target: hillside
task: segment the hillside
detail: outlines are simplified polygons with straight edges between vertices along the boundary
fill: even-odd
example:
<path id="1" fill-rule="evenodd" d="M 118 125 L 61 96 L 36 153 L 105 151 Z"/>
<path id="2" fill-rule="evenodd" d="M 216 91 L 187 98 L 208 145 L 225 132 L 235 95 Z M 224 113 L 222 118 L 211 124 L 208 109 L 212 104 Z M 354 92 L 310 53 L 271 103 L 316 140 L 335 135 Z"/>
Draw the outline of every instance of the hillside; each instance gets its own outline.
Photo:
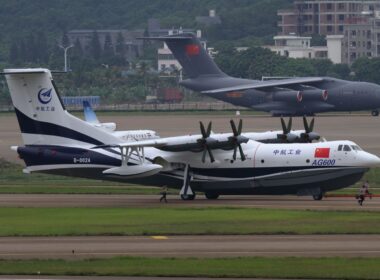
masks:
<path id="1" fill-rule="evenodd" d="M 79 29 L 123 29 L 146 28 L 147 20 L 152 17 L 160 19 L 163 25 L 169 28 L 182 26 L 189 28 L 195 27 L 195 17 L 201 15 L 207 15 L 209 9 L 215 9 L 222 20 L 222 25 L 218 28 L 219 32 L 213 32 L 215 39 L 236 39 L 248 36 L 260 37 L 274 35 L 277 31 L 277 21 L 276 10 L 290 4 L 291 0 L 179 0 L 175 1 L 165 0 L 138 0 L 111 0 L 107 1 L 99 0 L 60 1 L 56 0 L 36 0 L 32 1 L 26 0 L 0 0 L 0 27 L 2 34 L 0 44 L 3 48 L 13 40 L 25 37 L 32 33 L 45 32 L 49 39 L 56 39 L 64 30 Z"/>

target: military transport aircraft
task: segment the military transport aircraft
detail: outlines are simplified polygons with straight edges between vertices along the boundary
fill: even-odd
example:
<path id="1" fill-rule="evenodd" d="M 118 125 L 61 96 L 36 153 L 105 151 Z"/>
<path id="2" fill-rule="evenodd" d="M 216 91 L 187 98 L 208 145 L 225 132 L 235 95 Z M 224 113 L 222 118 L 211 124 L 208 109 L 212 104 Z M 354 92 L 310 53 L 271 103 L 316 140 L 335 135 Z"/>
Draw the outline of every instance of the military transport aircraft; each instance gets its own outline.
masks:
<path id="1" fill-rule="evenodd" d="M 164 41 L 183 68 L 188 78 L 179 83 L 187 88 L 207 95 L 214 98 L 240 106 L 251 108 L 256 110 L 269 112 L 273 115 L 312 115 L 316 113 L 332 111 L 348 111 L 371 110 L 373 116 L 379 116 L 380 100 L 380 86 L 372 83 L 347 81 L 328 77 L 308 77 L 261 81 L 231 77 L 220 70 L 202 46 L 199 40 L 194 34 L 188 33 L 158 37 L 146 37 L 141 39 Z"/>
<path id="2" fill-rule="evenodd" d="M 338 141 L 306 143 L 263 143 L 249 139 L 242 134 L 242 122 L 237 126 L 231 121 L 232 133 L 222 134 L 211 133 L 211 123 L 206 127 L 201 123 L 201 135 L 181 136 L 129 142 L 124 141 L 101 128 L 96 127 L 70 114 L 64 107 L 48 69 L 37 68 L 35 69 L 5 69 L 3 73 L 6 77 L 12 100 L 22 135 L 24 146 L 13 146 L 12 148 L 26 164 L 25 173 L 36 172 L 123 182 L 154 186 L 164 186 L 180 189 L 181 198 L 188 200 L 195 199 L 195 192 L 204 192 L 207 198 L 215 199 L 222 194 L 285 194 L 310 195 L 317 199 L 321 199 L 324 192 L 345 187 L 357 182 L 369 168 L 380 164 L 380 158 L 364 151 L 356 144 L 350 141 Z"/>
<path id="3" fill-rule="evenodd" d="M 155 131 L 151 130 L 132 130 L 120 131 L 116 131 L 116 123 L 112 122 L 104 123 L 99 122 L 99 121 L 89 102 L 87 101 L 83 101 L 84 116 L 86 121 L 96 127 L 104 129 L 119 138 L 126 141 L 139 141 L 149 139 L 156 139 L 160 137 Z"/>

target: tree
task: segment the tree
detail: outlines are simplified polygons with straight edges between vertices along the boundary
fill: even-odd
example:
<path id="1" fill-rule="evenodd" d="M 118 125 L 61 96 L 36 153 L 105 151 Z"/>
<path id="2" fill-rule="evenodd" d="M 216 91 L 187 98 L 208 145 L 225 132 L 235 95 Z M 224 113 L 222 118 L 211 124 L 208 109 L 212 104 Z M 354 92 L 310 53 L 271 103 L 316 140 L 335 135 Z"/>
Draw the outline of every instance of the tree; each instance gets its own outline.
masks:
<path id="1" fill-rule="evenodd" d="M 112 42 L 111 35 L 108 33 L 106 34 L 103 51 L 102 57 L 103 55 L 103 61 L 106 63 L 110 63 L 114 55 L 114 51 Z"/>
<path id="2" fill-rule="evenodd" d="M 66 30 L 65 32 L 64 30 L 61 41 L 61 45 L 64 47 L 66 47 L 70 46 L 71 43 Z"/>
<path id="3" fill-rule="evenodd" d="M 47 39 L 45 33 L 42 31 L 41 31 L 37 33 L 36 50 L 36 58 L 37 62 L 42 63 L 48 63 L 49 54 L 48 53 L 49 51 Z"/>
<path id="4" fill-rule="evenodd" d="M 355 73 L 355 78 L 361 81 L 365 81 L 369 82 L 380 83 L 380 77 L 378 74 L 380 71 L 380 58 L 374 58 L 370 59 L 366 57 L 361 57 L 354 62 L 352 66 L 352 69 Z"/>
<path id="5" fill-rule="evenodd" d="M 125 41 L 124 37 L 120 31 L 117 36 L 115 48 L 116 54 L 122 57 L 126 56 L 125 55 L 125 50 L 126 52 L 125 45 Z"/>
<path id="6" fill-rule="evenodd" d="M 100 59 L 102 52 L 99 38 L 98 34 L 96 30 L 94 30 L 91 41 L 90 46 L 91 54 L 93 59 L 97 61 L 98 60 Z"/>
<path id="7" fill-rule="evenodd" d="M 29 62 L 36 62 L 37 60 L 37 55 L 38 51 L 37 50 L 35 38 L 33 34 L 31 34 L 27 37 L 25 47 L 26 45 L 26 61 Z"/>
<path id="8" fill-rule="evenodd" d="M 19 54 L 19 49 L 17 44 L 14 40 L 14 42 L 12 42 L 9 53 L 9 60 L 11 64 L 17 65 L 20 59 Z"/>

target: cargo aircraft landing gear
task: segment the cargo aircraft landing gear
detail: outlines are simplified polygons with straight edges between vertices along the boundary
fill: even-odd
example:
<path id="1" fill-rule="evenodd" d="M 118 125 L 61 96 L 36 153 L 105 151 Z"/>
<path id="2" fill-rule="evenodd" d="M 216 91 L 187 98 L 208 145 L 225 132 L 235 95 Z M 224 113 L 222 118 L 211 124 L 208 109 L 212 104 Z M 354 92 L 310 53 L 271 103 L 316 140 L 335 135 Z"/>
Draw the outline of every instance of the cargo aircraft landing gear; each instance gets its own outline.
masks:
<path id="1" fill-rule="evenodd" d="M 190 174 L 190 166 L 188 165 L 186 165 L 184 172 L 184 178 L 183 185 L 180 192 L 180 196 L 182 200 L 194 200 L 196 196 L 196 195 L 192 190 L 190 186 L 190 182 L 192 178 L 192 177 Z"/>
<path id="2" fill-rule="evenodd" d="M 379 111 L 377 110 L 372 110 L 371 115 L 374 116 L 379 116 Z"/>

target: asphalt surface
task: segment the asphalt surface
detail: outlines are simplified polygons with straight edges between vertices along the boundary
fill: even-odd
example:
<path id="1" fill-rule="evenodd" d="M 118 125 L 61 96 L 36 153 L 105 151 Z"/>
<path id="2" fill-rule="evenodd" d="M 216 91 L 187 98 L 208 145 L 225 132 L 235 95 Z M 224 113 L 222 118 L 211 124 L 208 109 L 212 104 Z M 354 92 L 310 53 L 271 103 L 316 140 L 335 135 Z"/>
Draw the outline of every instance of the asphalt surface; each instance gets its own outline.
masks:
<path id="1" fill-rule="evenodd" d="M 172 257 L 199 257 L 203 258 L 218 257 L 262 256 L 273 257 L 283 256 L 304 257 L 380 257 L 380 235 L 278 235 L 265 236 L 256 235 L 252 236 L 154 236 L 150 237 L 140 236 L 129 237 L 123 236 L 98 236 L 76 237 L 0 237 L 0 259 L 23 259 L 38 258 L 42 259 L 55 258 L 73 259 L 90 258 L 104 258 L 118 256 Z"/>
<path id="2" fill-rule="evenodd" d="M 105 277 L 99 276 L 39 276 L 31 275 L 29 276 L 0 276 L 0 280 L 69 280 L 67 279 L 74 280 L 183 280 L 185 277 L 121 277 L 103 276 Z M 197 278 L 191 277 L 186 277 L 185 280 L 240 280 L 243 278 L 207 278 L 201 277 Z M 264 278 L 266 279 L 256 278 L 245 278 L 243 279 L 268 280 L 282 280 L 280 279 L 272 279 Z M 287 280 L 293 280 L 288 278 Z M 296 280 L 302 280 L 301 278 Z"/>
<path id="3" fill-rule="evenodd" d="M 158 132 L 161 137 L 192 134 L 200 134 L 199 121 L 206 123 L 212 120 L 212 129 L 215 133 L 220 132 L 231 132 L 229 121 L 232 118 L 236 119 L 243 118 L 243 132 L 255 132 L 281 129 L 280 118 L 266 117 L 246 116 L 236 117 L 233 112 L 229 112 L 224 115 L 199 115 L 196 113 L 189 115 L 180 115 L 166 114 L 153 115 L 149 114 L 145 115 L 107 116 L 99 116 L 100 121 L 105 122 L 115 122 L 117 125 L 117 130 L 152 129 Z M 376 154 L 380 156 L 380 117 L 371 117 L 368 112 L 368 115 L 351 115 L 327 116 L 323 115 L 315 118 L 315 131 L 328 140 L 352 140 L 358 144 L 367 151 Z M 10 150 L 10 146 L 22 144 L 21 136 L 15 114 L 8 114 L 4 115 L 0 115 L 0 157 L 21 163 L 17 158 L 17 154 Z M 302 118 L 293 118 L 293 129 L 303 129 Z"/>
<path id="4" fill-rule="evenodd" d="M 380 211 L 380 198 L 366 199 L 363 206 L 359 206 L 355 198 L 351 197 L 338 198 L 334 197 L 329 198 L 325 198 L 321 201 L 315 201 L 310 197 L 282 196 L 222 196 L 216 200 L 208 200 L 202 195 L 198 195 L 196 199 L 192 201 L 183 201 L 176 195 L 168 195 L 168 203 L 160 203 L 159 199 L 160 195 L 119 195 L 59 194 L 0 194 L 0 207 L 145 207 L 208 207 L 212 206 L 219 207 L 229 206 L 234 207 L 265 208 L 307 210 L 340 210 L 375 211 Z"/>

